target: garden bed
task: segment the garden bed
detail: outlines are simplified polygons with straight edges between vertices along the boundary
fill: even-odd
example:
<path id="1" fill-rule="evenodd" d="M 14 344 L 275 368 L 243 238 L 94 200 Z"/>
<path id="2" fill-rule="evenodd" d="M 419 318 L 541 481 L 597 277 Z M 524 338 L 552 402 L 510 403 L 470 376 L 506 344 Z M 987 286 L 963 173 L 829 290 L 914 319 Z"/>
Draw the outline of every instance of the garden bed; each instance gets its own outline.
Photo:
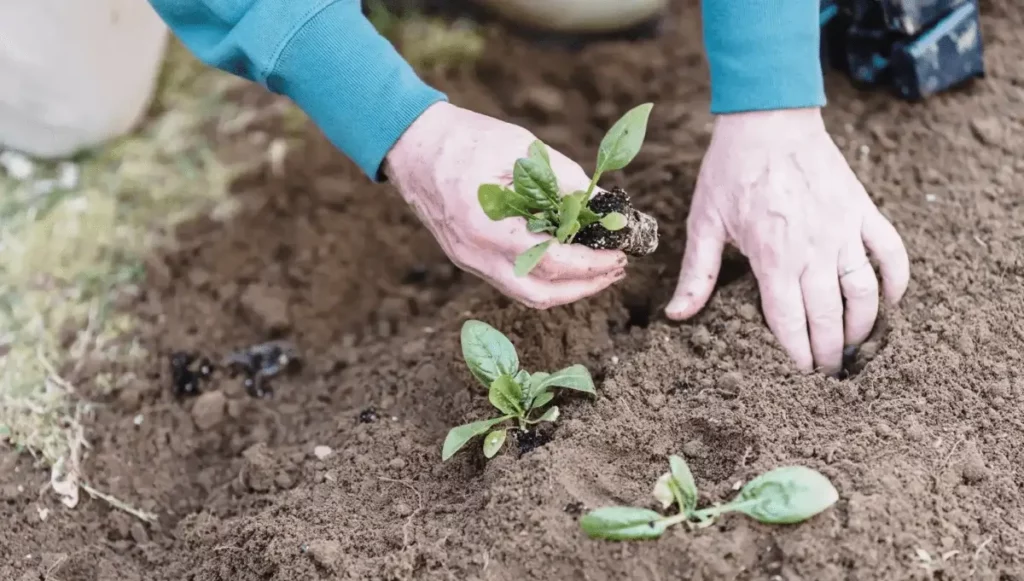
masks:
<path id="1" fill-rule="evenodd" d="M 628 170 L 605 176 L 603 186 L 620 185 L 660 223 L 660 246 L 654 255 L 632 260 L 628 279 L 593 299 L 542 313 L 519 307 L 471 276 L 458 273 L 397 195 L 367 181 L 311 127 L 276 172 L 269 166 L 243 176 L 233 187 L 241 208 L 229 222 L 195 219 L 178 229 L 179 248 L 150 258 L 141 293 L 117 305 L 142 320 L 138 338 L 153 356 L 134 370 L 139 378 L 111 392 L 92 385 L 98 373 L 125 371 L 83 364 L 68 378 L 94 406 L 82 470 L 92 485 L 157 518 L 149 523 L 88 496 L 72 511 L 59 503 L 29 455 L 0 450 L 0 579 L 142 580 L 455 579 L 461 580 L 576 579 L 1024 579 L 1024 160 L 1024 18 L 1011 0 L 993 0 L 982 5 L 989 77 L 968 88 L 912 106 L 881 94 L 857 93 L 840 77 L 829 79 L 827 124 L 868 191 L 902 233 L 912 260 L 912 284 L 900 309 L 888 312 L 856 374 L 845 381 L 796 373 L 760 318 L 756 283 L 742 259 L 728 256 L 715 297 L 699 317 L 682 325 L 668 322 L 661 314 L 678 274 L 687 208 L 711 123 L 697 9 L 679 1 L 658 40 L 601 44 L 572 55 L 497 34 L 474 70 L 430 77 L 455 103 L 522 124 L 569 157 L 589 161 L 602 134 L 623 111 L 642 102 L 655 102 L 645 146 Z M 612 504 L 651 506 L 650 488 L 671 453 L 686 456 L 706 503 L 730 498 L 735 484 L 781 464 L 804 464 L 827 475 L 841 495 L 835 507 L 798 526 L 769 526 L 733 514 L 700 531 L 672 530 L 656 541 L 616 543 L 587 539 L 576 522 L 585 511 Z M 475 445 L 442 464 L 440 447 L 450 427 L 485 417 L 490 404 L 462 362 L 458 330 L 467 318 L 483 320 L 509 335 L 527 368 L 553 370 L 581 362 L 593 372 L 598 398 L 561 393 L 559 422 L 486 462 Z M 252 398 L 238 379 L 214 375 L 199 397 L 174 397 L 168 357 L 181 349 L 219 358 L 240 347 L 282 336 L 297 344 L 302 369 L 271 379 L 272 397 Z"/>

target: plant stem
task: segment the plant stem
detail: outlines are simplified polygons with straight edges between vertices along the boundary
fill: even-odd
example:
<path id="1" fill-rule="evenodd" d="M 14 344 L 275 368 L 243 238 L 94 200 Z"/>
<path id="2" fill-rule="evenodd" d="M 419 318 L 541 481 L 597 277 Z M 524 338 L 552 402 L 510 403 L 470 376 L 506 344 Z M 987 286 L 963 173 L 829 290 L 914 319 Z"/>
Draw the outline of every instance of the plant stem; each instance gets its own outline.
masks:
<path id="1" fill-rule="evenodd" d="M 760 503 L 760 499 L 751 499 L 749 500 L 729 503 L 722 505 L 709 507 L 705 509 L 695 511 L 688 513 L 681 513 L 671 516 L 660 520 L 666 527 L 675 525 L 695 519 L 701 521 L 705 521 L 723 514 L 740 510 Z"/>
<path id="2" fill-rule="evenodd" d="M 586 191 L 584 198 L 581 202 L 585 204 L 589 200 L 594 189 L 602 173 L 601 171 L 596 171 L 591 180 Z"/>

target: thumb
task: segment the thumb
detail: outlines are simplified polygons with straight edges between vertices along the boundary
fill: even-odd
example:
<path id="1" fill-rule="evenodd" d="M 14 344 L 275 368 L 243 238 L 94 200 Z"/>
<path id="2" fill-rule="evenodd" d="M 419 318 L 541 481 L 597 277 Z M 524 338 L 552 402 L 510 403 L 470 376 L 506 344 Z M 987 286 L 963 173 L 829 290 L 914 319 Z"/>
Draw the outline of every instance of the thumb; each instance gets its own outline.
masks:
<path id="1" fill-rule="evenodd" d="M 674 320 L 683 320 L 692 317 L 704 307 L 713 291 L 719 272 L 726 239 L 724 227 L 716 216 L 705 212 L 690 221 L 687 231 L 687 242 L 679 280 L 672 299 L 665 310 L 667 317 Z"/>

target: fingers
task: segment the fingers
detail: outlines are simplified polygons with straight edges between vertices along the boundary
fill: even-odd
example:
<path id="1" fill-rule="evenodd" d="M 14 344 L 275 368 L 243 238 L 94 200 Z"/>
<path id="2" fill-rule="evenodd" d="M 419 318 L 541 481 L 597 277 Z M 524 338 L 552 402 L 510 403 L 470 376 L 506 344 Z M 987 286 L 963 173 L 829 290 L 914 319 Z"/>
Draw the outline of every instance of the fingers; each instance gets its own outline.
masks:
<path id="1" fill-rule="evenodd" d="M 719 220 L 711 215 L 702 213 L 695 219 L 691 219 L 687 233 L 687 241 L 679 280 L 672 299 L 665 309 L 666 315 L 672 320 L 681 320 L 693 317 L 707 302 L 716 284 L 726 240 L 725 231 Z"/>
<path id="2" fill-rule="evenodd" d="M 813 357 L 809 341 L 803 294 L 799 281 L 789 277 L 776 277 L 760 281 L 763 309 L 767 324 L 782 346 L 801 370 L 810 372 L 813 368 Z"/>
<path id="3" fill-rule="evenodd" d="M 857 239 L 840 253 L 838 279 L 842 294 L 845 299 L 845 345 L 859 345 L 867 339 L 874 325 L 877 316 L 879 304 L 878 292 L 879 288 L 875 273 L 868 261 L 862 242 Z"/>
<path id="4" fill-rule="evenodd" d="M 626 255 L 622 251 L 602 250 L 596 250 L 577 244 L 552 244 L 532 274 L 541 278 L 551 281 L 565 281 L 590 279 L 612 273 L 625 268 L 627 261 Z"/>
<path id="5" fill-rule="evenodd" d="M 908 254 L 900 236 L 894 227 L 878 210 L 869 213 L 864 222 L 862 229 L 863 242 L 874 256 L 879 263 L 883 281 L 883 292 L 889 304 L 895 304 L 901 299 L 909 284 L 910 271 Z"/>
<path id="6" fill-rule="evenodd" d="M 552 282 L 530 277 L 515 277 L 510 270 L 493 283 L 505 294 L 529 307 L 542 310 L 575 302 L 598 293 L 625 277 L 625 269 L 620 269 L 613 272 L 585 280 L 575 280 L 563 282 Z"/>
<path id="7" fill-rule="evenodd" d="M 842 368 L 842 355 L 844 344 L 843 308 L 838 277 L 833 266 L 826 263 L 806 269 L 801 279 L 801 288 L 803 295 L 803 305 L 806 310 L 807 327 L 810 337 L 810 349 L 816 367 L 827 375 L 835 374 Z"/>

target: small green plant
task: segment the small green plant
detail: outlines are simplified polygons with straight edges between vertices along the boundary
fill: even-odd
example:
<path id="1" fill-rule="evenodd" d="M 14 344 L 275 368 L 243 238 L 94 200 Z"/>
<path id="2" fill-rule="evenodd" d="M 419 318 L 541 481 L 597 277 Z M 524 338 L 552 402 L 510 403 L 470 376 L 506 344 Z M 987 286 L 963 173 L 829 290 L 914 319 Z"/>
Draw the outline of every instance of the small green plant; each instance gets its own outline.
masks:
<path id="1" fill-rule="evenodd" d="M 525 276 L 538 264 L 549 247 L 554 243 L 571 244 L 579 233 L 589 227 L 592 232 L 603 229 L 605 233 L 637 230 L 636 236 L 615 236 L 602 243 L 600 236 L 588 235 L 592 247 L 618 248 L 635 255 L 651 253 L 656 246 L 657 228 L 653 218 L 632 211 L 626 196 L 611 208 L 608 202 L 595 204 L 592 195 L 602 174 L 624 168 L 636 157 L 646 136 L 647 125 L 653 104 L 647 103 L 631 109 L 611 127 L 600 143 L 595 171 L 586 190 L 562 195 L 545 145 L 539 140 L 531 144 L 526 157 L 516 160 L 513 169 L 512 189 L 496 184 L 482 184 L 478 192 L 479 201 L 488 218 L 496 221 L 512 218 L 525 218 L 529 232 L 549 234 L 555 237 L 530 247 L 516 258 L 514 268 L 515 276 Z"/>
<path id="2" fill-rule="evenodd" d="M 442 460 L 446 461 L 475 437 L 486 433 L 483 443 L 484 456 L 491 459 L 505 445 L 508 429 L 528 430 L 530 426 L 543 422 L 555 422 L 559 415 L 558 406 L 553 406 L 542 411 L 554 398 L 553 388 L 565 388 L 595 395 L 594 383 L 588 370 L 583 365 L 574 365 L 554 373 L 537 372 L 531 373 L 520 369 L 517 352 L 507 337 L 489 325 L 478 320 L 469 320 L 462 327 L 461 340 L 464 359 L 470 371 L 488 390 L 489 402 L 503 414 L 499 417 L 470 423 L 453 428 L 449 431 L 442 448 Z M 519 424 L 510 428 L 494 428 L 514 419 Z"/>
<path id="3" fill-rule="evenodd" d="M 838 500 L 838 492 L 827 478 L 818 472 L 802 466 L 787 466 L 774 469 L 755 478 L 743 486 L 735 499 L 725 504 L 698 509 L 698 491 L 691 472 L 684 460 L 677 456 L 669 456 L 670 470 L 657 480 L 652 494 L 665 510 L 674 504 L 678 506 L 678 513 L 669 517 L 650 509 L 619 506 L 598 508 L 580 519 L 581 527 L 590 537 L 613 540 L 655 539 L 672 526 L 685 523 L 692 528 L 701 528 L 711 525 L 719 515 L 731 512 L 740 512 L 763 523 L 774 524 L 790 524 L 804 521 L 824 511 Z"/>

